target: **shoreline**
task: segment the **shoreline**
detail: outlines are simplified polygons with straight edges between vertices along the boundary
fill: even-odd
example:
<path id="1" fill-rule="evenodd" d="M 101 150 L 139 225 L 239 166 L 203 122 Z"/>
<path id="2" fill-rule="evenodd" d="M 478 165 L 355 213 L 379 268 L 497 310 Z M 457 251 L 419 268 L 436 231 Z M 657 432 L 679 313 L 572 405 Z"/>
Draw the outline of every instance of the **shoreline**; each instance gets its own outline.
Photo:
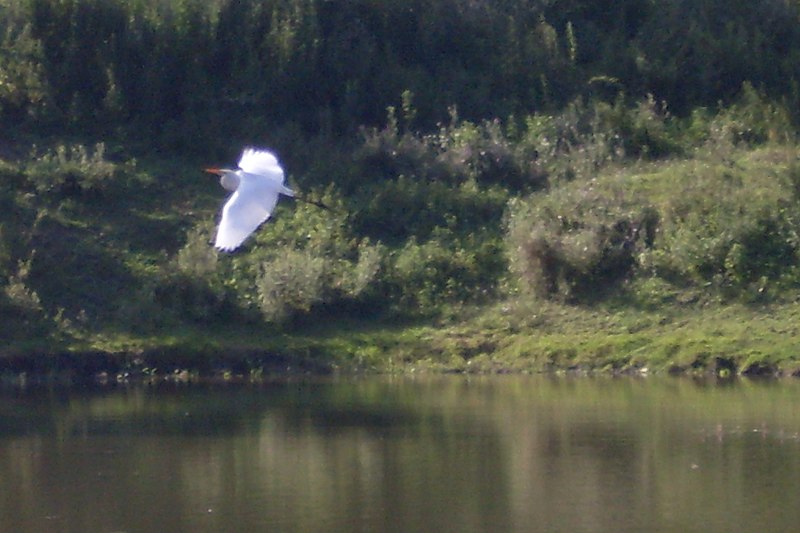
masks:
<path id="1" fill-rule="evenodd" d="M 167 382 L 238 383 L 257 383 L 276 378 L 309 377 L 326 377 L 336 375 L 471 375 L 517 375 L 534 374 L 558 376 L 631 376 L 635 377 L 668 376 L 695 378 L 733 379 L 738 378 L 773 379 L 800 378 L 800 370 L 770 365 L 754 365 L 737 369 L 734 357 L 715 357 L 705 365 L 674 365 L 654 370 L 637 364 L 621 367 L 583 365 L 545 366 L 504 365 L 487 357 L 477 364 L 467 361 L 462 365 L 449 365 L 422 360 L 408 362 L 403 368 L 393 364 L 382 367 L 337 364 L 333 362 L 256 350 L 221 350 L 217 353 L 179 351 L 169 348 L 132 352 L 109 352 L 96 350 L 27 354 L 0 355 L 0 385 L 61 385 L 72 386 Z"/>
<path id="2" fill-rule="evenodd" d="M 461 310 L 449 319 L 401 323 L 342 317 L 297 326 L 285 331 L 246 327 L 204 328 L 181 327 L 147 335 L 84 334 L 66 338 L 6 344 L 0 351 L 0 382 L 86 383 L 146 380 L 190 380 L 253 381 L 285 376 L 457 374 L 472 375 L 512 374 L 589 375 L 674 375 L 698 377 L 800 377 L 799 335 L 800 301 L 756 307 L 742 304 L 720 305 L 667 305 L 648 310 L 609 305 L 582 307 L 542 302 L 534 308 L 510 308 L 508 303 Z"/>
<path id="3" fill-rule="evenodd" d="M 78 385 L 90 383 L 99 384 L 154 380 L 160 381 L 229 380 L 255 380 L 266 376 L 319 375 L 331 375 L 334 370 L 333 366 L 306 358 L 288 356 L 252 350 L 227 351 L 223 350 L 216 354 L 182 351 L 167 348 L 130 352 L 110 352 L 98 350 L 76 351 L 62 351 L 47 353 L 0 355 L 0 382 L 53 383 Z"/>

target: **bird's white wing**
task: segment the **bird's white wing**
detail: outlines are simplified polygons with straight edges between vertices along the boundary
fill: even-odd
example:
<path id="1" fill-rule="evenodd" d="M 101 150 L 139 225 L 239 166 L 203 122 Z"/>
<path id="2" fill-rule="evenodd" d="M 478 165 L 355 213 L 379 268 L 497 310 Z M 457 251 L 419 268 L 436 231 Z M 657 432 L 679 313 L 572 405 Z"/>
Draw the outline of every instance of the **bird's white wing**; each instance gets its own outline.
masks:
<path id="1" fill-rule="evenodd" d="M 241 180 L 240 186 L 228 200 L 222 210 L 222 215 L 215 241 L 215 247 L 224 251 L 231 251 L 239 247 L 243 241 L 265 221 L 269 218 L 278 200 L 278 192 L 267 182 L 246 178 Z"/>
<path id="2" fill-rule="evenodd" d="M 248 174 L 257 175 L 282 185 L 284 181 L 284 172 L 277 159 L 271 152 L 252 148 L 246 148 L 243 152 L 239 162 L 239 168 Z"/>

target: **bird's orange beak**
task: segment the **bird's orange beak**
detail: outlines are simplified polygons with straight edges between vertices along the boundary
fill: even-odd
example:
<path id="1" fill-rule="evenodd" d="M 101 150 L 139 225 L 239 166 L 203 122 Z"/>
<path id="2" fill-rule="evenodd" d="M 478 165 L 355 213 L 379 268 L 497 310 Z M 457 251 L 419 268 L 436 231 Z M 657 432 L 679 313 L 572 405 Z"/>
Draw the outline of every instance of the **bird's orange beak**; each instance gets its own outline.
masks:
<path id="1" fill-rule="evenodd" d="M 219 176 L 223 175 L 223 171 L 219 168 L 213 167 L 209 168 L 202 169 L 206 172 L 214 174 Z"/>

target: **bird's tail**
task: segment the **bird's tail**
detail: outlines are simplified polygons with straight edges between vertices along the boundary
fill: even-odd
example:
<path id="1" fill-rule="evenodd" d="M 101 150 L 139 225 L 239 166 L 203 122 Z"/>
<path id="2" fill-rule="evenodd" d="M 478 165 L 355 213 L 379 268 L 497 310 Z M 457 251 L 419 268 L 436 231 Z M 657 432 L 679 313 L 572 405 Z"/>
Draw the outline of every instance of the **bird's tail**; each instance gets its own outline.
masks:
<path id="1" fill-rule="evenodd" d="M 332 210 L 329 206 L 318 200 L 312 199 L 303 195 L 298 194 L 293 190 L 283 185 L 280 193 L 286 196 L 295 200 L 301 201 L 327 210 Z"/>

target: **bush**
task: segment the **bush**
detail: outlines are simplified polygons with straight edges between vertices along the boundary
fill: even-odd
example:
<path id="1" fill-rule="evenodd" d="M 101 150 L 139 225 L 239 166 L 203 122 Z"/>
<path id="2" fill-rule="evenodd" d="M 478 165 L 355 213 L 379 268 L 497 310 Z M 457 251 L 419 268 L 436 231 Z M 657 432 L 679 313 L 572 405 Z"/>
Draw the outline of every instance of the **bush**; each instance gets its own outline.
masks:
<path id="1" fill-rule="evenodd" d="M 353 217 L 353 225 L 356 232 L 393 245 L 401 245 L 412 237 L 421 241 L 427 240 L 437 228 L 446 228 L 460 235 L 476 232 L 493 231 L 498 234 L 504 206 L 508 198 L 508 193 L 499 187 L 480 187 L 475 181 L 467 181 L 457 186 L 449 186 L 440 182 L 428 182 L 402 175 L 395 179 L 366 187 L 361 209 Z"/>
<path id="2" fill-rule="evenodd" d="M 773 151 L 765 162 L 756 157 L 742 158 L 735 164 L 700 162 L 688 166 L 684 172 L 673 177 L 674 185 L 684 194 L 674 196 L 661 208 L 664 217 L 663 234 L 659 248 L 664 252 L 651 259 L 652 266 L 665 275 L 670 272 L 686 279 L 712 283 L 719 287 L 729 287 L 736 293 L 746 290 L 754 283 L 775 282 L 788 276 L 795 276 L 794 267 L 800 248 L 800 212 L 794 200 L 794 172 L 791 165 L 776 164 L 779 160 L 792 157 L 792 151 Z M 741 157 L 742 152 L 733 152 Z"/>
<path id="3" fill-rule="evenodd" d="M 256 281 L 259 305 L 266 319 L 275 322 L 283 321 L 294 314 L 307 313 L 316 305 L 322 304 L 325 299 L 325 290 L 333 273 L 325 271 L 333 266 L 322 257 L 316 257 L 307 251 L 288 249 L 279 256 L 263 264 Z"/>
<path id="4" fill-rule="evenodd" d="M 606 292 L 606 288 L 632 274 L 639 253 L 653 246 L 659 220 L 658 213 L 654 208 L 631 200 L 626 201 L 618 188 L 602 190 L 588 186 L 557 190 L 550 194 L 510 203 L 506 244 L 509 252 L 512 272 L 516 274 L 523 292 L 537 297 L 566 299 L 572 301 L 591 299 Z"/>
<path id="5" fill-rule="evenodd" d="M 786 107 L 769 100 L 765 95 L 754 88 L 751 83 L 744 83 L 740 94 L 733 104 L 719 112 L 709 124 L 709 141 L 713 143 L 728 143 L 734 145 L 756 146 L 769 142 L 787 142 L 796 139 L 796 131 L 793 125 L 790 112 Z"/>
<path id="6" fill-rule="evenodd" d="M 33 154 L 24 171 L 27 181 L 39 194 L 51 194 L 58 198 L 79 196 L 87 194 L 97 195 L 108 191 L 114 179 L 120 175 L 123 168 L 105 158 L 105 143 L 98 143 L 91 149 L 80 144 L 72 145 L 59 145 L 41 155 Z"/>
<path id="7" fill-rule="evenodd" d="M 186 235 L 186 242 L 172 258 L 143 274 L 137 286 L 123 299 L 116 317 L 130 328 L 148 331 L 183 322 L 204 324 L 224 323 L 241 319 L 243 315 L 231 290 L 225 286 L 216 251 L 209 243 L 209 229 L 203 225 L 191 228 Z"/>
<path id="8" fill-rule="evenodd" d="M 533 158 L 537 172 L 551 182 L 568 181 L 575 179 L 590 179 L 605 167 L 631 159 L 653 159 L 683 153 L 675 118 L 667 112 L 666 103 L 657 103 L 651 95 L 632 106 L 620 95 L 612 104 L 599 100 L 587 100 L 579 98 L 570 103 L 562 113 L 554 115 L 535 114 L 527 117 L 517 150 L 520 158 Z"/>
<path id="9" fill-rule="evenodd" d="M 368 177 L 367 185 L 352 193 L 360 208 L 353 218 L 355 232 L 394 245 L 401 245 L 412 237 L 419 242 L 427 241 L 437 228 L 445 228 L 460 237 L 474 233 L 493 232 L 498 236 L 504 206 L 511 190 L 534 190 L 543 186 L 544 180 L 526 155 L 516 151 L 516 144 L 497 121 L 477 125 L 459 120 L 451 108 L 451 125 L 441 127 L 436 133 L 421 135 L 408 132 L 400 133 L 394 115 L 390 113 L 387 128 L 365 131 L 363 144 L 356 152 L 355 175 Z"/>
<path id="10" fill-rule="evenodd" d="M 461 244 L 443 229 L 434 233 L 430 240 L 420 243 L 413 238 L 408 240 L 404 246 L 391 254 L 384 280 L 384 291 L 389 297 L 395 312 L 400 314 L 429 316 L 437 313 L 444 304 L 475 302 L 483 301 L 489 296 L 494 295 L 506 266 L 505 259 L 500 248 L 493 239 Z"/>
<path id="11" fill-rule="evenodd" d="M 615 287 L 615 281 L 654 277 L 684 288 L 693 286 L 728 298 L 759 299 L 779 297 L 782 290 L 800 282 L 796 265 L 800 255 L 800 208 L 796 206 L 798 174 L 795 148 L 773 146 L 756 151 L 732 148 L 722 160 L 713 152 L 692 160 L 605 173 L 588 182 L 572 181 L 546 193 L 510 202 L 506 240 L 512 270 L 521 292 L 539 297 L 584 301 L 598 294 L 598 288 Z"/>
<path id="12" fill-rule="evenodd" d="M 280 205 L 273 220 L 263 226 L 247 245 L 247 252 L 218 258 L 218 267 L 223 273 L 225 284 L 235 293 L 239 307 L 247 312 L 256 311 L 271 322 L 288 322 L 313 312 L 345 308 L 350 310 L 372 305 L 384 253 L 383 247 L 351 234 L 345 208 L 340 198 L 330 190 L 323 197 L 323 202 L 332 209 L 327 210 L 297 201 L 290 211 L 285 204 Z"/>
<path id="13" fill-rule="evenodd" d="M 391 178 L 404 175 L 427 181 L 439 181 L 451 185 L 457 185 L 467 180 L 473 180 L 483 186 L 496 185 L 513 190 L 531 190 L 540 188 L 544 185 L 543 176 L 530 163 L 528 154 L 516 152 L 516 142 L 503 127 L 499 120 L 485 121 L 479 124 L 460 120 L 454 107 L 450 107 L 450 124 L 440 126 L 436 132 L 424 135 L 399 130 L 391 107 L 386 128 L 362 130 L 363 143 L 356 155 L 363 173 Z"/>
<path id="14" fill-rule="evenodd" d="M 32 118 L 41 118 L 47 108 L 50 91 L 46 81 L 43 66 L 43 53 L 41 43 L 33 37 L 30 23 L 26 19 L 21 8 L 0 5 L 0 117 L 9 123 L 20 123 Z"/>
<path id="15" fill-rule="evenodd" d="M 381 248 L 363 242 L 357 248 L 357 258 L 349 259 L 327 255 L 319 255 L 312 249 L 286 249 L 279 255 L 261 264 L 255 281 L 258 297 L 258 305 L 264 317 L 271 322 L 285 322 L 316 310 L 330 311 L 339 308 L 351 310 L 374 304 L 372 286 L 376 282 L 382 256 Z"/>
<path id="16" fill-rule="evenodd" d="M 29 264 L 21 260 L 16 272 L 10 276 L 0 292 L 0 338 L 6 343 L 15 340 L 29 341 L 32 339 L 45 340 L 54 332 L 54 323 L 44 310 L 38 294 L 27 285 L 27 280 Z"/>

